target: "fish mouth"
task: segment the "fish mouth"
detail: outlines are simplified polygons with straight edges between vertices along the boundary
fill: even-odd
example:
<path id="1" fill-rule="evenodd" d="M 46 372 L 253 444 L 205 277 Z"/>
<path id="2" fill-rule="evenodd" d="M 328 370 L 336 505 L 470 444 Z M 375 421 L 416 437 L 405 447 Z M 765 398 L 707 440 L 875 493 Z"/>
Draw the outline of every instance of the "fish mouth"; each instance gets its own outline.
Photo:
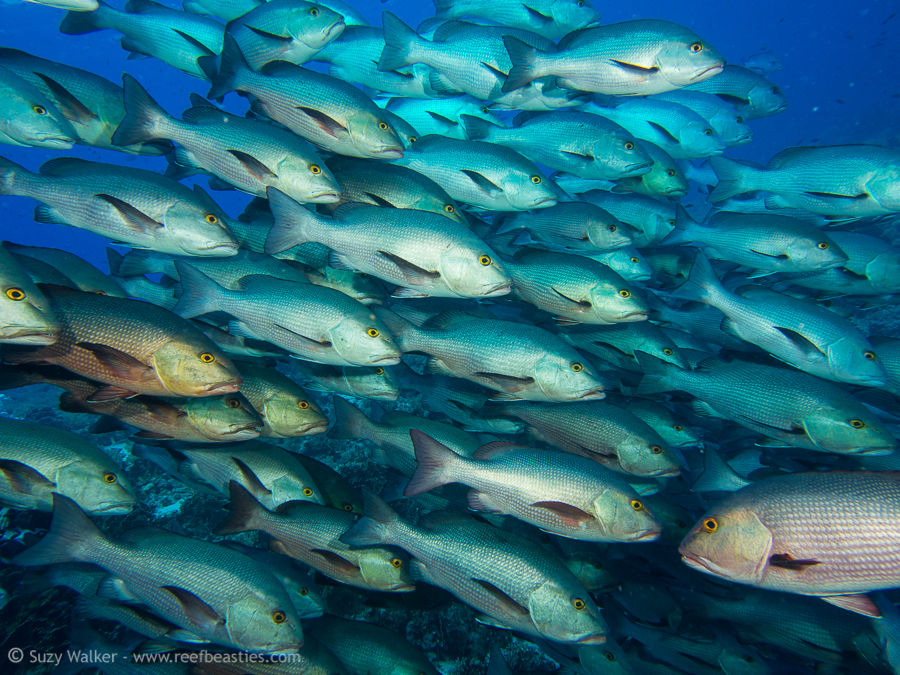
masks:
<path id="1" fill-rule="evenodd" d="M 623 169 L 623 173 L 630 173 L 641 170 L 647 168 L 651 168 L 654 163 L 653 161 L 648 161 L 646 162 L 636 163 L 628 165 Z"/>
<path id="2" fill-rule="evenodd" d="M 632 320 L 637 321 L 647 319 L 650 313 L 641 311 L 639 312 L 637 311 L 624 314 L 620 317 L 622 321 Z"/>
<path id="3" fill-rule="evenodd" d="M 533 202 L 532 208 L 536 208 L 546 204 L 548 208 L 554 205 L 558 202 L 556 197 L 549 196 L 541 198 Z"/>
<path id="4" fill-rule="evenodd" d="M 224 382 L 207 385 L 200 390 L 206 395 L 212 395 L 232 393 L 238 393 L 241 381 L 236 382 L 232 381 L 230 382 Z"/>
<path id="5" fill-rule="evenodd" d="M 665 192 L 666 195 L 676 196 L 680 197 L 688 194 L 688 190 L 681 188 L 676 188 L 674 189 L 670 189 Z"/>
<path id="6" fill-rule="evenodd" d="M 375 304 L 382 305 L 384 300 L 383 296 L 369 295 L 362 295 L 357 297 L 358 301 L 364 304 Z"/>
<path id="7" fill-rule="evenodd" d="M 401 362 L 401 358 L 398 356 L 382 356 L 370 362 L 371 363 L 361 364 L 367 366 L 375 364 L 395 365 Z"/>
<path id="8" fill-rule="evenodd" d="M 243 433 L 249 431 L 253 431 L 259 434 L 263 432 L 263 426 L 257 423 L 247 423 L 249 424 L 237 425 L 231 425 L 228 431 L 222 434 L 228 436 Z"/>
<path id="9" fill-rule="evenodd" d="M 602 644 L 607 642 L 607 636 L 600 634 L 595 634 L 586 636 L 575 641 L 575 644 L 583 644 L 587 645 L 596 644 Z"/>
<path id="10" fill-rule="evenodd" d="M 724 64 L 718 64 L 709 67 L 690 78 L 690 82 L 691 81 L 695 82 L 720 73 L 724 71 Z M 711 73 L 713 75 L 707 75 Z"/>
<path id="11" fill-rule="evenodd" d="M 200 251 L 206 252 L 222 250 L 228 250 L 233 252 L 229 255 L 236 255 L 239 249 L 236 243 L 216 243 L 197 249 Z M 189 251 L 186 255 L 191 255 Z M 224 255 L 228 254 L 219 254 Z"/>
<path id="12" fill-rule="evenodd" d="M 303 425 L 298 427 L 296 436 L 306 436 L 319 434 L 327 431 L 327 424 L 319 423 Z"/>
<path id="13" fill-rule="evenodd" d="M 751 132 L 746 134 L 742 135 L 735 139 L 732 143 L 735 145 L 740 145 L 748 143 L 752 141 L 753 135 Z"/>
<path id="14" fill-rule="evenodd" d="M 307 200 L 311 203 L 335 203 L 340 201 L 340 194 L 334 191 L 328 191 L 311 195 Z"/>
<path id="15" fill-rule="evenodd" d="M 415 584 L 403 584 L 389 589 L 390 591 L 395 592 L 413 592 L 416 588 Z"/>
<path id="16" fill-rule="evenodd" d="M 681 473 L 680 469 L 676 468 L 670 469 L 663 469 L 657 472 L 648 475 L 648 477 L 656 478 L 671 477 L 677 476 Z"/>
<path id="17" fill-rule="evenodd" d="M 51 332 L 25 327 L 20 328 L 10 327 L 13 329 L 0 332 L 0 340 L 6 343 L 28 345 L 48 345 L 53 344 L 59 339 L 59 332 Z"/>
<path id="18" fill-rule="evenodd" d="M 134 508 L 134 503 L 120 502 L 118 503 L 101 504 L 100 508 L 91 511 L 91 515 L 126 515 L 131 513 Z"/>
<path id="19" fill-rule="evenodd" d="M 501 283 L 489 287 L 482 293 L 482 297 L 493 297 L 505 295 L 510 293 L 512 289 L 512 283 Z"/>
<path id="20" fill-rule="evenodd" d="M 784 102 L 784 103 L 770 111 L 769 114 L 774 114 L 782 112 L 788 107 L 788 102 Z"/>
<path id="21" fill-rule="evenodd" d="M 68 137 L 46 136 L 33 139 L 33 143 L 40 144 L 40 147 L 50 149 L 71 149 L 76 142 L 76 140 Z"/>
<path id="22" fill-rule="evenodd" d="M 299 652 L 303 645 L 302 641 L 301 643 L 296 643 L 280 646 L 274 646 L 268 645 L 263 649 L 263 653 L 268 654 L 295 654 Z"/>
<path id="23" fill-rule="evenodd" d="M 635 542 L 648 541 L 656 541 L 660 536 L 662 531 L 661 528 L 653 528 L 637 532 L 633 538 L 629 541 Z"/>
<path id="24" fill-rule="evenodd" d="M 585 391 L 576 396 L 574 400 L 598 400 L 606 397 L 602 387 L 595 387 Z"/>
<path id="25" fill-rule="evenodd" d="M 383 148 L 374 150 L 373 154 L 380 158 L 393 159 L 399 159 L 404 157 L 404 149 L 400 148 L 387 146 Z"/>
<path id="26" fill-rule="evenodd" d="M 342 29 L 346 27 L 345 23 L 342 19 L 338 19 L 325 29 L 323 33 L 326 38 L 330 36 L 333 31 L 338 27 Z"/>
<path id="27" fill-rule="evenodd" d="M 895 446 L 878 446 L 874 447 L 869 447 L 860 449 L 853 454 L 859 455 L 878 456 L 888 455 L 894 452 L 898 448 Z"/>
<path id="28" fill-rule="evenodd" d="M 682 555 L 682 562 L 689 567 L 710 573 L 719 576 L 719 572 L 715 568 L 712 562 L 700 556 L 696 556 Z"/>

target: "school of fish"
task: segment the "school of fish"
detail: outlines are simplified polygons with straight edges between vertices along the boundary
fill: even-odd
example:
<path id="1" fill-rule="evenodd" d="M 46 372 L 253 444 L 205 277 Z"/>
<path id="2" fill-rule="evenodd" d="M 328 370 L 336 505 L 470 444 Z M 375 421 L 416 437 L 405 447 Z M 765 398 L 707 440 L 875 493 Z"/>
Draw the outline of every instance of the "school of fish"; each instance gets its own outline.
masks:
<path id="1" fill-rule="evenodd" d="M 785 148 L 763 166 L 724 156 L 753 139 L 753 120 L 784 112 L 788 99 L 767 76 L 782 66 L 770 51 L 741 66 L 688 27 L 651 17 L 607 24 L 589 0 L 434 0 L 434 16 L 413 28 L 389 10 L 378 27 L 342 0 L 184 0 L 183 8 L 135 0 L 118 9 L 102 0 L 33 0 L 62 10 L 59 32 L 87 44 L 95 31 L 116 31 L 129 58 L 154 58 L 195 80 L 183 113 L 160 106 L 152 84 L 123 71 L 121 84 L 67 64 L 59 54 L 0 47 L 0 143 L 53 150 L 55 158 L 27 168 L 0 156 L 0 201 L 23 196 L 34 202 L 34 222 L 83 228 L 107 244 L 108 272 L 61 248 L 0 242 L 0 389 L 8 401 L 33 386 L 53 409 L 51 416 L 0 416 L 0 503 L 3 519 L 0 612 L 19 621 L 55 598 L 71 618 L 52 643 L 119 657 L 89 664 L 107 675 L 402 675 L 549 672 L 588 675 L 818 675 L 900 673 L 900 527 L 900 336 L 870 335 L 860 312 L 894 302 L 900 290 L 900 251 L 887 226 L 900 217 L 900 149 L 870 145 L 820 145 Z M 246 194 L 243 214 L 227 214 L 201 185 Z M 102 149 L 102 162 L 65 155 L 75 145 Z M 219 657 L 192 664 L 162 658 L 200 652 Z M 148 155 L 156 170 L 125 165 L 125 155 Z M 688 209 L 681 199 L 692 192 L 708 203 Z M 0 645 L 29 649 L 19 633 Z"/>

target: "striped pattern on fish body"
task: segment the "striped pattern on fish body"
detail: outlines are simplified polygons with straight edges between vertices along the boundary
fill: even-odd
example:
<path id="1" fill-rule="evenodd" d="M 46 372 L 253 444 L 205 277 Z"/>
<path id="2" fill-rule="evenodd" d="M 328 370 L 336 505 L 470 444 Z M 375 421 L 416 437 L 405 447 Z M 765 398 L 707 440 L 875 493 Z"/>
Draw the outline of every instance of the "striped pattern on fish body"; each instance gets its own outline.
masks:
<path id="1" fill-rule="evenodd" d="M 214 529 L 215 534 L 228 534 L 252 530 L 263 531 L 272 537 L 269 547 L 273 552 L 284 554 L 305 563 L 338 582 L 365 589 L 392 592 L 408 592 L 415 589 L 409 574 L 409 560 L 403 555 L 384 547 L 354 548 L 339 540 L 358 519 L 353 513 L 306 502 L 298 502 L 273 512 L 266 509 L 241 487 L 231 484 L 231 514 Z"/>
<path id="2" fill-rule="evenodd" d="M 665 391 L 684 391 L 704 402 L 720 415 L 767 437 L 776 439 L 788 447 L 797 447 L 841 454 L 889 454 L 898 446 L 896 441 L 873 413 L 834 384 L 805 373 L 735 360 L 729 363 L 712 358 L 701 361 L 693 370 L 680 369 L 642 354 L 640 359 L 646 373 L 636 394 L 640 396 Z"/>
<path id="3" fill-rule="evenodd" d="M 390 365 L 399 361 L 400 351 L 387 329 L 366 306 L 339 291 L 307 283 L 298 283 L 260 275 L 243 277 L 240 290 L 227 290 L 189 265 L 178 261 L 177 265 L 184 293 L 174 311 L 187 318 L 221 310 L 236 318 L 230 325 L 230 333 L 268 341 L 300 358 L 327 364 L 364 366 L 379 363 Z"/>
<path id="4" fill-rule="evenodd" d="M 649 425 L 627 410 L 603 401 L 591 401 L 586 403 L 549 405 L 523 402 L 505 404 L 499 409 L 505 414 L 519 418 L 530 426 L 529 432 L 534 437 L 568 452 L 590 459 L 620 473 L 640 476 L 657 477 L 677 475 L 680 471 L 678 463 L 665 442 Z"/>
<path id="5" fill-rule="evenodd" d="M 62 494 L 74 500 L 87 512 L 98 515 L 123 515 L 132 511 L 135 500 L 124 472 L 110 457 L 93 445 L 63 429 L 2 417 L 0 421 L 0 502 L 15 509 L 34 509 L 48 511 L 52 510 L 52 493 Z"/>
<path id="6" fill-rule="evenodd" d="M 343 203 L 365 203 L 402 209 L 411 209 L 436 213 L 461 224 L 466 225 L 459 206 L 441 186 L 426 176 L 405 167 L 336 156 L 328 160 L 328 166 L 334 173 L 341 190 L 340 201 L 332 206 L 320 207 L 320 212 L 331 213 Z"/>
<path id="7" fill-rule="evenodd" d="M 583 178 L 613 180 L 646 173 L 653 162 L 631 133 L 620 125 L 599 115 L 591 115 L 580 110 L 573 112 L 520 113 L 515 119 L 513 127 L 502 127 L 483 121 L 465 118 L 467 135 L 470 139 L 487 141 L 508 147 L 536 162 Z"/>
<path id="8" fill-rule="evenodd" d="M 96 147 L 112 149 L 135 154 L 160 155 L 172 150 L 168 143 L 151 143 L 120 147 L 112 144 L 111 136 L 125 115 L 122 88 L 106 79 L 91 72 L 35 56 L 14 48 L 0 48 L 0 64 L 27 81 L 52 100 L 69 122 L 80 143 Z"/>
<path id="9" fill-rule="evenodd" d="M 324 74 L 285 62 L 278 61 L 267 64 L 259 74 L 248 67 L 232 37 L 227 36 L 221 60 L 222 64 L 209 93 L 209 98 L 220 98 L 230 91 L 238 91 L 255 96 L 250 109 L 284 125 L 290 130 L 321 148 L 344 155 L 385 159 L 403 158 L 403 145 L 392 126 L 384 117 L 376 104 L 357 87 Z"/>
<path id="10" fill-rule="evenodd" d="M 41 202 L 35 212 L 36 222 L 57 223 L 78 227 L 135 247 L 152 249 L 164 253 L 222 257 L 236 254 L 237 246 L 227 227 L 229 219 L 204 192 L 190 189 L 175 181 L 150 171 L 117 165 L 111 165 L 64 157 L 45 161 L 38 173 L 32 173 L 5 159 L 1 159 L 0 193 L 26 196 Z"/>
<path id="11" fill-rule="evenodd" d="M 300 387 L 289 378 L 271 367 L 262 366 L 249 362 L 241 362 L 238 367 L 242 377 L 241 392 L 262 418 L 264 425 L 261 435 L 265 437 L 295 437 L 312 435 L 325 432 L 329 420 L 315 401 Z"/>
<path id="12" fill-rule="evenodd" d="M 484 319 L 455 313 L 444 314 L 431 321 L 429 328 L 418 328 L 394 315 L 376 310 L 391 327 L 403 351 L 421 351 L 431 355 L 426 369 L 430 373 L 465 378 L 500 393 L 493 398 L 506 400 L 570 401 L 603 398 L 603 385 L 581 361 L 577 352 L 550 333 L 534 326 L 506 321 Z"/>
<path id="13" fill-rule="evenodd" d="M 215 56 L 221 52 L 225 26 L 211 19 L 176 10 L 150 0 L 129 0 L 124 11 L 116 9 L 101 1 L 98 9 L 93 12 L 69 12 L 64 18 L 60 26 L 60 33 L 76 35 L 109 28 L 123 33 L 122 47 L 130 52 L 152 56 L 189 75 L 202 79 L 208 79 L 198 61 L 204 57 Z"/>
<path id="14" fill-rule="evenodd" d="M 441 511 L 429 513 L 415 527 L 405 523 L 382 501 L 372 493 L 365 493 L 366 515 L 343 539 L 356 545 L 389 544 L 400 546 L 413 557 L 412 572 L 414 577 L 447 590 L 488 617 L 481 620 L 497 627 L 517 630 L 563 642 L 599 643 L 604 641 L 606 628 L 587 592 L 561 560 L 540 545 L 513 533 L 460 515 Z"/>
<path id="15" fill-rule="evenodd" d="M 581 256 L 526 249 L 504 263 L 513 281 L 515 296 L 551 313 L 561 323 L 580 323 L 605 325 L 646 320 L 648 307 L 628 283 L 608 267 L 600 263 Z"/>
<path id="16" fill-rule="evenodd" d="M 326 6 L 300 0 L 273 0 L 261 4 L 246 14 L 230 22 L 225 29 L 235 38 L 250 66 L 259 71 L 267 62 L 278 60 L 301 64 L 312 59 L 317 52 L 341 34 L 345 25 L 342 16 Z"/>
<path id="17" fill-rule="evenodd" d="M 44 286 L 53 311 L 60 321 L 61 333 L 55 344 L 32 351 L 6 354 L 6 362 L 51 364 L 58 365 L 90 379 L 109 385 L 106 399 L 126 397 L 135 393 L 163 396 L 214 396 L 238 391 L 240 376 L 224 352 L 189 323 L 171 312 L 147 303 L 61 288 Z"/>
<path id="18" fill-rule="evenodd" d="M 633 489 L 617 474 L 585 458 L 566 453 L 528 448 L 505 443 L 493 443 L 478 450 L 471 459 L 460 455 L 419 430 L 411 431 L 418 467 L 404 492 L 405 496 L 414 496 L 445 484 L 457 482 L 469 486 L 468 502 L 470 509 L 512 515 L 545 531 L 580 540 L 593 541 L 649 541 L 659 537 L 661 526 Z"/>
<path id="19" fill-rule="evenodd" d="M 764 479 L 740 490 L 709 510 L 682 543 L 680 551 L 689 565 L 736 581 L 774 590 L 821 596 L 852 594 L 893 587 L 900 583 L 900 560 L 898 553 L 898 535 L 893 524 L 900 515 L 900 479 L 896 472 L 846 471 L 826 471 L 793 474 Z M 742 551 L 732 548 L 744 541 Z"/>
<path id="20" fill-rule="evenodd" d="M 511 149 L 491 143 L 458 140 L 435 135 L 429 135 L 418 140 L 397 163 L 424 174 L 439 184 L 455 199 L 479 207 L 504 211 L 515 211 L 549 207 L 555 205 L 559 196 L 551 181 L 545 178 L 536 165 Z"/>

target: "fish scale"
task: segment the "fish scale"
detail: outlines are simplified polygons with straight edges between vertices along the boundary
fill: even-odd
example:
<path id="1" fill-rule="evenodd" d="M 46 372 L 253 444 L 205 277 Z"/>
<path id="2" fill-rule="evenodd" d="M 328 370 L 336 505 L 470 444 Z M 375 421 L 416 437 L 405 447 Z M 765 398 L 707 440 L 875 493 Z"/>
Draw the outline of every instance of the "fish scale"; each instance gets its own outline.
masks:
<path id="1" fill-rule="evenodd" d="M 747 120 L 781 113 L 787 106 L 788 102 L 777 86 L 767 79 L 749 69 L 727 63 L 717 77 L 690 84 L 685 89 L 713 94 L 735 105 L 742 116 Z"/>
<path id="2" fill-rule="evenodd" d="M 435 4 L 437 18 L 448 19 L 468 17 L 480 17 L 503 26 L 509 26 L 536 31 L 546 38 L 553 40 L 560 38 L 568 33 L 599 21 L 600 15 L 588 1 L 580 2 L 576 0 L 529 0 L 528 4 L 515 0 L 503 0 L 487 3 L 476 0 L 438 0 Z"/>
<path id="3" fill-rule="evenodd" d="M 602 190 L 592 190 L 580 195 L 581 199 L 605 210 L 620 221 L 632 226 L 637 231 L 633 237 L 634 245 L 639 248 L 656 245 L 671 232 L 676 223 L 676 211 L 673 201 L 663 200 L 640 194 L 619 194 Z"/>
<path id="4" fill-rule="evenodd" d="M 54 287 L 44 287 L 54 313 L 60 321 L 61 333 L 56 343 L 31 352 L 9 353 L 7 360 L 14 358 L 21 363 L 35 362 L 56 364 L 90 379 L 139 393 L 161 396 L 179 395 L 183 390 L 195 396 L 213 395 L 237 391 L 240 378 L 228 357 L 211 341 L 187 322 L 168 311 L 147 303 Z M 122 352 L 148 366 L 138 380 L 119 376 L 101 362 L 93 352 L 77 345 L 81 343 L 99 344 Z M 190 364 L 192 371 L 180 366 L 178 372 L 169 372 L 172 366 L 158 361 L 159 351 L 175 349 L 193 357 Z M 201 360 L 201 354 L 213 355 L 214 361 L 207 363 Z"/>
<path id="5" fill-rule="evenodd" d="M 241 392 L 263 419 L 265 426 L 262 432 L 262 436 L 283 437 L 293 437 L 310 435 L 324 432 L 328 424 L 328 419 L 319 406 L 306 392 L 289 378 L 273 368 L 262 367 L 250 362 L 241 362 L 239 367 L 242 377 Z"/>

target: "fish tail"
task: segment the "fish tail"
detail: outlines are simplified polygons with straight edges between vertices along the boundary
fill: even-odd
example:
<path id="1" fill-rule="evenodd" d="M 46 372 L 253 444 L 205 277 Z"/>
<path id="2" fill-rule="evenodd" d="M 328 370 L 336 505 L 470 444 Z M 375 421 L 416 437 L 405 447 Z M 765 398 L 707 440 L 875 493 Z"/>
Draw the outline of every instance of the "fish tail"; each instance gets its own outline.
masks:
<path id="1" fill-rule="evenodd" d="M 638 350 L 634 352 L 644 373 L 635 395 L 641 397 L 671 391 L 673 388 L 670 382 L 671 373 L 679 367 L 642 351 Z"/>
<path id="2" fill-rule="evenodd" d="M 152 251 L 144 249 L 131 249 L 128 253 L 121 257 L 116 274 L 123 277 L 133 277 L 146 274 L 161 273 L 165 271 L 162 262 L 168 259 L 168 257 Z"/>
<path id="3" fill-rule="evenodd" d="M 410 435 L 414 446 L 417 468 L 404 491 L 404 496 L 412 497 L 453 482 L 452 477 L 448 476 L 448 467 L 461 456 L 426 434 L 416 429 L 410 429 Z"/>
<path id="4" fill-rule="evenodd" d="M 53 517 L 48 534 L 36 544 L 11 560 L 13 564 L 25 566 L 39 566 L 70 562 L 88 562 L 84 557 L 85 552 L 107 540 L 104 535 L 73 500 L 59 494 L 53 494 Z"/>
<path id="5" fill-rule="evenodd" d="M 661 246 L 670 246 L 688 244 L 694 241 L 694 229 L 698 224 L 681 204 L 676 204 L 676 210 L 675 229 L 666 236 L 660 243 Z"/>
<path id="6" fill-rule="evenodd" d="M 398 514 L 382 499 L 368 488 L 363 488 L 362 492 L 364 500 L 364 517 L 339 538 L 342 542 L 352 546 L 363 546 L 394 543 L 394 531 L 402 522 Z"/>
<path id="7" fill-rule="evenodd" d="M 124 100 L 126 115 L 112 136 L 112 144 L 120 146 L 127 146 L 152 140 L 165 140 L 165 123 L 172 118 L 161 108 L 135 78 L 128 74 L 123 74 Z"/>
<path id="8" fill-rule="evenodd" d="M 236 89 L 240 74 L 251 69 L 232 35 L 226 32 L 224 38 L 223 49 L 219 61 L 219 69 L 215 70 L 215 57 L 200 57 L 198 63 L 212 84 L 206 98 L 221 100 L 225 94 Z"/>
<path id="9" fill-rule="evenodd" d="M 387 72 L 419 62 L 415 53 L 416 47 L 425 41 L 410 27 L 390 11 L 383 11 L 383 29 L 385 43 L 377 67 L 379 71 Z"/>
<path id="10" fill-rule="evenodd" d="M 16 187 L 16 178 L 31 175 L 31 172 L 12 161 L 0 156 L 0 194 L 5 195 L 13 195 L 20 194 Z"/>
<path id="11" fill-rule="evenodd" d="M 372 310 L 380 321 L 386 326 L 397 343 L 399 348 L 404 352 L 416 350 L 415 343 L 420 330 L 409 321 L 389 310 L 381 307 L 373 307 Z"/>
<path id="12" fill-rule="evenodd" d="M 249 491 L 236 481 L 231 480 L 229 484 L 229 514 L 211 530 L 213 534 L 219 536 L 238 533 L 257 529 L 257 516 L 266 511 L 265 507 L 257 501 Z"/>
<path id="13" fill-rule="evenodd" d="M 367 416 L 355 406 L 339 396 L 333 396 L 333 403 L 335 418 L 335 422 L 326 437 L 339 440 L 363 438 L 367 437 L 366 428 L 371 422 Z"/>
<path id="14" fill-rule="evenodd" d="M 755 169 L 735 161 L 719 156 L 714 156 L 709 159 L 710 164 L 719 180 L 718 183 L 710 193 L 707 201 L 714 203 L 724 201 L 732 197 L 758 189 L 747 184 L 747 178 Z"/>
<path id="15" fill-rule="evenodd" d="M 491 132 L 500 127 L 492 123 L 478 117 L 462 114 L 460 118 L 462 122 L 467 136 L 469 140 L 490 140 Z"/>
<path id="16" fill-rule="evenodd" d="M 119 269 L 123 260 L 124 256 L 108 246 L 106 250 L 109 270 L 111 276 L 120 276 Z"/>
<path id="17" fill-rule="evenodd" d="M 672 292 L 671 296 L 698 301 L 705 304 L 714 304 L 715 298 L 725 292 L 706 255 L 701 252 L 696 255 L 688 280 Z"/>
<path id="18" fill-rule="evenodd" d="M 457 0 L 433 0 L 436 15 L 441 18 L 446 18 L 448 14 L 452 13 L 454 4 Z"/>
<path id="19" fill-rule="evenodd" d="M 308 232 L 311 228 L 322 221 L 322 217 L 314 212 L 307 209 L 277 189 L 271 187 L 267 188 L 267 196 L 274 220 L 273 224 L 266 239 L 264 252 L 269 255 L 274 255 L 289 249 L 299 244 L 311 241 Z"/>
<path id="20" fill-rule="evenodd" d="M 177 303 L 173 308 L 173 312 L 184 318 L 192 318 L 221 309 L 220 301 L 223 289 L 214 281 L 204 274 L 188 264 L 177 260 L 175 264 L 181 283 L 183 292 Z"/>
<path id="21" fill-rule="evenodd" d="M 733 470 L 731 466 L 726 463 L 712 447 L 707 444 L 704 448 L 704 470 L 691 488 L 694 492 L 733 492 L 752 483 L 742 477 Z"/>
<path id="22" fill-rule="evenodd" d="M 73 35 L 79 35 L 97 31 L 110 27 L 107 20 L 109 13 L 115 11 L 107 4 L 99 0 L 99 6 L 96 10 L 88 12 L 76 11 L 68 11 L 61 22 L 59 27 L 59 31 L 64 34 Z"/>
<path id="23" fill-rule="evenodd" d="M 527 43 L 513 36 L 503 35 L 503 41 L 512 63 L 512 67 L 502 87 L 502 92 L 508 92 L 526 86 L 536 79 L 546 74 L 540 68 L 540 56 L 543 52 L 533 47 Z"/>

